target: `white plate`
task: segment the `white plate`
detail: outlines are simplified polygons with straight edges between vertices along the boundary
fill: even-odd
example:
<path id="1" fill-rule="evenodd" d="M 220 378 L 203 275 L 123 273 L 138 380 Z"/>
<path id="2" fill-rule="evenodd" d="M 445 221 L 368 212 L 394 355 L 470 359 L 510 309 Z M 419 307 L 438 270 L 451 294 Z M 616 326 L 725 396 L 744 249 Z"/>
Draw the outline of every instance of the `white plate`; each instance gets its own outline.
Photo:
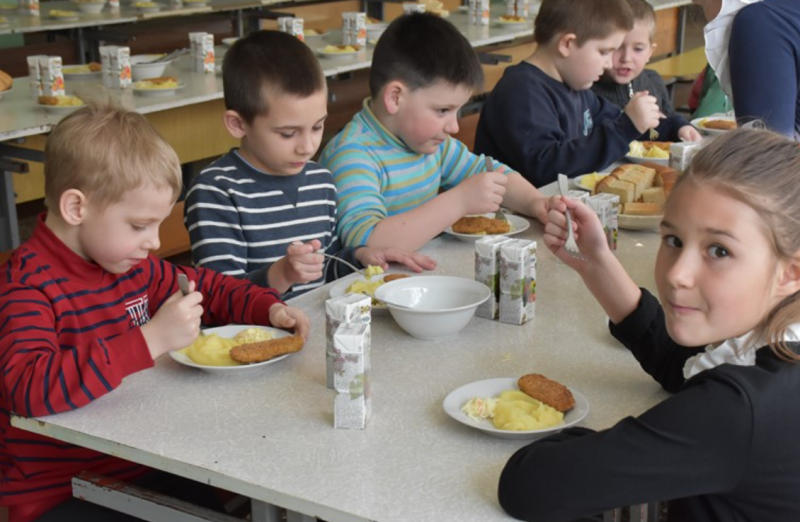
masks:
<path id="1" fill-rule="evenodd" d="M 335 59 L 343 58 L 347 58 L 355 56 L 361 49 L 355 51 L 339 52 L 336 53 L 326 52 L 322 49 L 317 50 L 318 55 L 328 58 Z"/>
<path id="2" fill-rule="evenodd" d="M 511 236 L 522 232 L 526 230 L 530 227 L 530 222 L 525 218 L 520 216 L 509 214 L 505 214 L 511 225 L 511 231 L 501 234 L 493 234 L 499 236 Z M 475 241 L 487 236 L 487 234 L 466 234 L 454 232 L 450 226 L 443 231 L 446 233 L 466 242 Z M 490 218 L 494 218 L 494 213 L 488 213 L 483 215 Z"/>
<path id="3" fill-rule="evenodd" d="M 532 24 L 532 20 L 516 21 L 509 21 L 499 18 L 495 20 L 496 25 L 511 27 L 519 27 L 527 25 Z"/>
<path id="4" fill-rule="evenodd" d="M 80 12 L 88 14 L 97 14 L 101 12 L 105 6 L 106 2 L 105 0 L 97 2 L 72 2 L 77 8 Z"/>
<path id="5" fill-rule="evenodd" d="M 669 164 L 669 158 L 655 158 L 641 157 L 626 155 L 626 160 L 632 163 L 642 163 L 649 162 L 661 165 L 668 166 Z"/>
<path id="6" fill-rule="evenodd" d="M 286 354 L 262 362 L 237 366 L 214 366 L 202 365 L 194 362 L 187 356 L 176 350 L 169 352 L 172 359 L 181 364 L 202 370 L 208 373 L 229 375 L 232 374 L 241 374 L 256 371 L 263 367 L 284 359 L 293 354 Z M 224 338 L 232 338 L 241 331 L 250 328 L 257 328 L 269 331 L 273 333 L 274 338 L 280 338 L 292 335 L 292 333 L 275 328 L 263 326 L 251 325 L 230 325 L 226 326 L 204 329 L 204 333 L 209 334 L 214 333 Z"/>
<path id="7" fill-rule="evenodd" d="M 227 46 L 231 46 L 240 38 L 238 37 L 228 37 L 222 39 L 222 43 Z"/>
<path id="8" fill-rule="evenodd" d="M 531 440 L 553 434 L 576 424 L 585 418 L 589 411 L 589 402 L 584 396 L 573 389 L 569 388 L 575 399 L 575 407 L 566 413 L 562 424 L 554 427 L 540 430 L 517 431 L 501 430 L 494 427 L 490 419 L 481 419 L 476 422 L 460 410 L 472 397 L 495 397 L 507 390 L 518 390 L 517 382 L 519 378 L 495 378 L 475 382 L 462 386 L 451 392 L 444 398 L 443 405 L 445 412 L 457 421 L 465 425 L 482 431 L 490 435 L 501 438 L 523 440 Z"/>
<path id="9" fill-rule="evenodd" d="M 592 192 L 594 188 L 590 188 L 584 185 L 583 184 L 583 180 L 589 177 L 589 176 L 596 175 L 595 172 L 591 174 L 586 174 L 578 176 L 572 179 L 572 188 L 576 190 L 580 190 Z M 608 174 L 601 173 L 596 174 L 604 177 Z"/>
<path id="10" fill-rule="evenodd" d="M 53 114 L 65 114 L 81 108 L 86 105 L 68 106 L 62 106 L 48 105 L 38 104 L 38 106 L 42 108 L 47 112 Z"/>
<path id="11" fill-rule="evenodd" d="M 348 287 L 358 280 L 364 280 L 364 276 L 358 273 L 354 273 L 339 279 L 333 283 L 331 285 L 328 292 L 329 297 L 334 298 L 346 295 Z M 373 298 L 373 305 L 372 309 L 373 313 L 388 314 L 388 309 L 385 305 L 381 304 L 376 305 Z M 387 272 L 389 273 L 371 277 L 383 279 L 382 277 L 392 272 Z"/>
<path id="12" fill-rule="evenodd" d="M 94 72 L 90 71 L 84 72 L 68 72 L 68 69 L 74 67 L 80 67 L 80 65 L 65 65 L 61 68 L 65 79 L 72 80 L 86 80 L 97 79 L 102 76 L 102 71 L 98 71 Z"/>
<path id="13" fill-rule="evenodd" d="M 663 219 L 663 215 L 644 215 L 646 216 L 618 214 L 618 224 L 620 229 L 633 230 L 643 230 L 658 229 Z"/>
<path id="14" fill-rule="evenodd" d="M 177 87 L 173 88 L 151 89 L 141 89 L 133 88 L 133 92 L 139 95 L 146 97 L 156 97 L 173 95 L 179 90 L 183 89 L 186 84 L 180 83 Z"/>
<path id="15" fill-rule="evenodd" d="M 706 117 L 693 119 L 690 123 L 702 132 L 708 135 L 718 135 L 723 134 L 730 131 L 727 130 L 705 128 L 704 123 L 707 121 L 712 120 L 716 120 L 735 121 L 735 118 L 731 116 L 712 116 Z"/>

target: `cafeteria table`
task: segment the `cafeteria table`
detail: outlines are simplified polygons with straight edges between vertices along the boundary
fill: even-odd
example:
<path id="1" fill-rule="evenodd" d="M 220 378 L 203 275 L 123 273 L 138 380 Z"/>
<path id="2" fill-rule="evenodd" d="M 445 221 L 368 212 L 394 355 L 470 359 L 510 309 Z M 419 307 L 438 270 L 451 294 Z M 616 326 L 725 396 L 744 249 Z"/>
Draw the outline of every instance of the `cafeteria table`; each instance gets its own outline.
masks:
<path id="1" fill-rule="evenodd" d="M 333 392 L 326 387 L 324 306 L 331 284 L 291 300 L 309 315 L 313 329 L 304 350 L 255 373 L 231 376 L 213 375 L 179 364 L 167 355 L 157 359 L 155 367 L 127 377 L 118 389 L 78 410 L 40 418 L 11 417 L 14 426 L 219 487 L 252 499 L 255 513 L 277 505 L 304 519 L 318 517 L 330 522 L 398 522 L 430 520 L 466 522 L 510 521 L 496 500 L 499 472 L 512 453 L 529 442 L 496 438 L 451 419 L 441 405 L 448 392 L 473 381 L 536 372 L 565 383 L 588 398 L 590 413 L 579 425 L 595 429 L 608 428 L 624 417 L 639 415 L 668 396 L 641 368 L 631 354 L 609 335 L 605 314 L 586 290 L 578 276 L 543 247 L 541 226 L 535 221 L 516 237 L 538 240 L 535 318 L 520 327 L 475 317 L 457 337 L 435 341 L 418 341 L 402 331 L 387 313 L 373 312 L 371 362 L 372 412 L 364 431 L 333 428 Z M 660 237 L 656 231 L 620 231 L 616 254 L 638 284 L 654 291 L 653 264 Z M 444 233 L 421 250 L 439 262 L 435 273 L 473 278 L 474 245 Z"/>

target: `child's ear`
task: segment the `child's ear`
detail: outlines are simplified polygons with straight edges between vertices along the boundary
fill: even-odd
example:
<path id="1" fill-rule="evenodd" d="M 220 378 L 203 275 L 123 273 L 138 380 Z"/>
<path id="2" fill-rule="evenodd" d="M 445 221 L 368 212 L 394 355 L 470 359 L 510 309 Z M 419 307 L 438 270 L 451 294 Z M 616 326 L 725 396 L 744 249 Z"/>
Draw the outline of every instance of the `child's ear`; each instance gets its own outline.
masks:
<path id="1" fill-rule="evenodd" d="M 399 110 L 406 88 L 402 82 L 395 80 L 386 84 L 382 92 L 382 101 L 387 112 L 391 115 L 396 114 Z"/>
<path id="2" fill-rule="evenodd" d="M 231 110 L 226 110 L 223 114 L 223 122 L 230 135 L 236 139 L 242 139 L 246 134 L 246 123 L 245 121 L 238 112 Z"/>
<path id="3" fill-rule="evenodd" d="M 68 189 L 63 193 L 59 199 L 59 211 L 62 218 L 67 224 L 75 226 L 82 223 L 86 215 L 88 201 L 86 197 L 80 190 L 74 189 Z"/>
<path id="4" fill-rule="evenodd" d="M 779 274 L 779 278 L 776 290 L 777 295 L 782 298 L 797 293 L 800 289 L 800 252 L 798 252 L 790 261 L 783 266 L 781 274 Z"/>
<path id="5" fill-rule="evenodd" d="M 572 33 L 567 33 L 560 36 L 557 41 L 557 48 L 559 55 L 563 58 L 568 57 L 571 53 L 573 49 L 577 47 L 577 38 L 576 34 Z"/>
<path id="6" fill-rule="evenodd" d="M 646 62 L 644 63 L 649 63 L 650 59 L 654 53 L 656 48 L 657 48 L 657 43 L 652 43 L 650 47 L 650 51 Z"/>

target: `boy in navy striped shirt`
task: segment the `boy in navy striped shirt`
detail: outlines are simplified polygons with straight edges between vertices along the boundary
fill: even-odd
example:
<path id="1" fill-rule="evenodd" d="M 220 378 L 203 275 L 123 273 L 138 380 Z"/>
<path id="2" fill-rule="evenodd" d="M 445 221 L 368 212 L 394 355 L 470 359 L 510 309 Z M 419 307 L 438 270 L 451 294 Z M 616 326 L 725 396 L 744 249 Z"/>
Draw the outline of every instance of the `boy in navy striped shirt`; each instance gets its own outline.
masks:
<path id="1" fill-rule="evenodd" d="M 320 66 L 309 47 L 290 35 L 273 31 L 258 31 L 237 41 L 226 54 L 223 66 L 223 78 L 226 108 L 224 122 L 230 134 L 241 141 L 241 146 L 216 161 L 193 180 L 187 195 L 185 221 L 192 244 L 192 256 L 195 264 L 277 289 L 288 299 L 350 272 L 345 265 L 333 262 L 324 263 L 318 249 L 343 258 L 354 264 L 387 266 L 388 262 L 401 262 L 416 271 L 435 268 L 435 262 L 425 256 L 392 248 L 343 248 L 336 233 L 337 194 L 330 171 L 311 160 L 319 147 L 327 114 L 327 86 Z"/>
<path id="2" fill-rule="evenodd" d="M 189 345 L 197 337 L 200 324 L 254 324 L 293 329 L 306 338 L 310 323 L 303 312 L 281 303 L 277 292 L 208 270 L 177 267 L 150 253 L 159 248 L 158 227 L 170 213 L 181 189 L 181 171 L 177 155 L 142 115 L 116 107 L 107 100 L 93 103 L 65 118 L 48 137 L 45 153 L 45 201 L 48 211 L 40 217 L 32 238 L 18 248 L 0 271 L 0 354 L 2 361 L 0 396 L 0 504 L 8 506 L 11 522 L 62 520 L 114 519 L 114 512 L 71 498 L 71 477 L 85 470 L 120 479 L 155 480 L 163 474 L 116 458 L 17 429 L 10 425 L 11 412 L 29 417 L 44 416 L 79 408 L 119 386 L 126 376 L 153 366 L 158 356 Z M 176 276 L 181 272 L 188 274 L 191 292 L 184 296 L 179 289 Z M 214 498 L 206 492 L 199 495 L 201 500 Z"/>

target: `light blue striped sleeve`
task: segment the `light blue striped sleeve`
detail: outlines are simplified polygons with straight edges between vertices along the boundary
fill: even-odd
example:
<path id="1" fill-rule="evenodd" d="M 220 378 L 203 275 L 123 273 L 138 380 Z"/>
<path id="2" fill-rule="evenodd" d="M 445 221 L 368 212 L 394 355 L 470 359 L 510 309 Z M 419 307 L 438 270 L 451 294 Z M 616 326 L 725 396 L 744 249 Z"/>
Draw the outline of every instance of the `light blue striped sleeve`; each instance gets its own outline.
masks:
<path id="1" fill-rule="evenodd" d="M 337 229 L 344 246 L 356 246 L 365 245 L 375 226 L 388 215 L 385 200 L 381 190 L 382 169 L 378 162 L 373 158 L 366 147 L 353 143 L 344 143 L 344 139 L 326 149 L 320 160 L 333 175 L 338 194 L 338 206 Z"/>
<path id="2" fill-rule="evenodd" d="M 454 187 L 464 180 L 475 174 L 485 171 L 485 155 L 477 155 L 469 151 L 466 145 L 458 140 L 452 137 L 448 139 L 443 148 L 441 160 L 442 170 L 442 190 L 448 190 Z M 515 171 L 506 165 L 497 160 L 493 159 L 493 167 L 495 171 L 507 174 Z"/>

